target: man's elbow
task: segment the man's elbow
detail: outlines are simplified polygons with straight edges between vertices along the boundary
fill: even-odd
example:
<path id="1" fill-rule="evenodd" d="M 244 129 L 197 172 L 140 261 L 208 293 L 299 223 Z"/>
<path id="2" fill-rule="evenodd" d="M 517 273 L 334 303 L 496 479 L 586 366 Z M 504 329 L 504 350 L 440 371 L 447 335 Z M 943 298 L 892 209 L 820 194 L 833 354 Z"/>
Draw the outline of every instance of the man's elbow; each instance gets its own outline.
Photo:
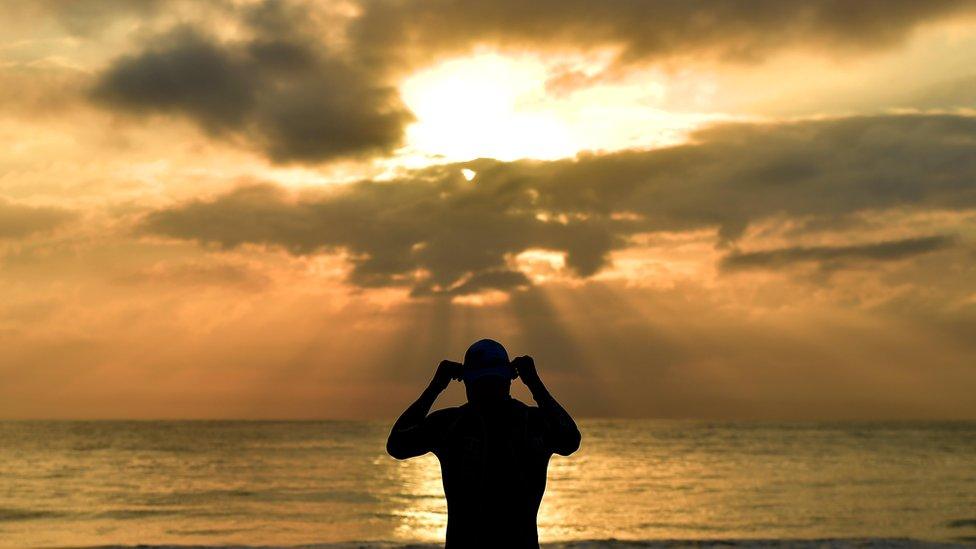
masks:
<path id="1" fill-rule="evenodd" d="M 567 437 L 559 446 L 554 449 L 556 454 L 563 456 L 569 456 L 579 449 L 581 442 L 581 434 L 577 431 L 572 435 Z"/>
<path id="2" fill-rule="evenodd" d="M 411 456 L 405 447 L 397 442 L 391 437 L 387 442 L 386 447 L 387 453 L 392 457 L 399 460 L 403 460 L 409 458 Z"/>

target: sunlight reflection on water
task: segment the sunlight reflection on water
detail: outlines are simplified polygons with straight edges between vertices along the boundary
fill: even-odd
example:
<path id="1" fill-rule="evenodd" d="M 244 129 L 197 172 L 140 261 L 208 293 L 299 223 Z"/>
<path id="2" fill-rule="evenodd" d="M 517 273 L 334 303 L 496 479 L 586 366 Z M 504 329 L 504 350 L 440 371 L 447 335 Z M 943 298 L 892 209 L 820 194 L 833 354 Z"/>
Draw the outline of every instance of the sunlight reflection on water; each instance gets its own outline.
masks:
<path id="1" fill-rule="evenodd" d="M 396 469 L 402 476 L 401 488 L 408 497 L 404 498 L 405 508 L 398 512 L 399 520 L 396 532 L 398 538 L 409 540 L 428 541 L 443 540 L 446 531 L 447 519 L 447 507 L 444 499 L 439 462 L 433 455 L 429 454 L 412 460 L 397 463 Z"/>

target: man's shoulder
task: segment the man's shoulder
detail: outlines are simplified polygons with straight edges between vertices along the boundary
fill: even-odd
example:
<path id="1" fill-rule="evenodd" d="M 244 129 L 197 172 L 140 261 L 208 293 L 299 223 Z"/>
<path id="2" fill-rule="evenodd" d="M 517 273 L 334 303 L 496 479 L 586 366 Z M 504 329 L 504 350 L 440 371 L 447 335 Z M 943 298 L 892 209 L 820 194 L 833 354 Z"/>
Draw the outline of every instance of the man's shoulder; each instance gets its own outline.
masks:
<path id="1" fill-rule="evenodd" d="M 510 400 L 512 408 L 515 409 L 524 411 L 528 413 L 535 413 L 539 409 L 535 406 L 530 406 L 515 398 L 511 398 Z"/>
<path id="2" fill-rule="evenodd" d="M 525 418 L 531 428 L 537 427 L 543 423 L 544 418 L 541 409 L 537 406 L 527 404 L 513 398 L 512 401 L 512 409 L 516 411 L 517 415 Z"/>
<path id="3" fill-rule="evenodd" d="M 451 422 L 464 416 L 467 412 L 471 411 L 471 406 L 466 403 L 459 406 L 442 408 L 429 413 L 426 418 L 433 422 Z M 533 415 L 539 413 L 539 407 L 528 405 L 512 397 L 509 402 L 512 409 L 518 410 Z"/>
<path id="4" fill-rule="evenodd" d="M 425 419 L 425 427 L 434 439 L 433 450 L 436 455 L 445 442 L 451 438 L 460 425 L 465 423 L 464 418 L 465 406 L 443 408 L 432 412 Z"/>
<path id="5" fill-rule="evenodd" d="M 521 408 L 528 423 L 529 429 L 533 430 L 544 429 L 546 421 L 545 415 L 542 409 L 537 406 L 518 402 L 519 409 Z"/>
<path id="6" fill-rule="evenodd" d="M 427 415 L 426 419 L 433 422 L 441 422 L 453 420 L 461 414 L 463 406 L 458 406 L 456 407 L 449 407 L 436 410 Z"/>

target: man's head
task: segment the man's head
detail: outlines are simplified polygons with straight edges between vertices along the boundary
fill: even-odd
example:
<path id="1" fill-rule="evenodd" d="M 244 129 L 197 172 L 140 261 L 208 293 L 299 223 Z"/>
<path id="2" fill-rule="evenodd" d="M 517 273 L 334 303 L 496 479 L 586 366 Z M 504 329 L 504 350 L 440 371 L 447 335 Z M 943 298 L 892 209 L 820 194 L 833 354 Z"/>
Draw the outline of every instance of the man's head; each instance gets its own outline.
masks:
<path id="1" fill-rule="evenodd" d="M 515 371 L 510 364 L 507 352 L 501 344 L 491 339 L 482 339 L 471 345 L 465 353 L 462 369 L 464 382 L 469 402 L 484 402 L 503 399 L 509 396 L 511 383 L 516 376 Z"/>

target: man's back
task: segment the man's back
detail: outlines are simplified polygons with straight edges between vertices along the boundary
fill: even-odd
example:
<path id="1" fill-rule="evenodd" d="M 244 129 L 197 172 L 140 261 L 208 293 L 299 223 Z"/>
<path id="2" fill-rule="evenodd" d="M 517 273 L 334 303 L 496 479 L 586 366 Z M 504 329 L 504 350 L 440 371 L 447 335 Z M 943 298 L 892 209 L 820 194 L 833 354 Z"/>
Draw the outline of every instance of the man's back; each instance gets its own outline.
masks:
<path id="1" fill-rule="evenodd" d="M 581 437 L 573 419 L 554 399 L 540 380 L 531 357 L 517 357 L 502 372 L 523 380 L 539 407 L 530 407 L 509 396 L 509 380 L 498 375 L 495 368 L 478 370 L 464 378 L 469 402 L 461 406 L 428 413 L 437 397 L 453 379 L 461 377 L 460 364 L 442 361 L 429 386 L 394 424 L 387 442 L 388 453 L 398 459 L 406 459 L 432 452 L 439 458 L 448 509 L 447 548 L 503 547 L 508 548 L 538 548 L 536 518 L 545 488 L 548 462 L 552 454 L 569 455 L 578 449 Z M 492 375 L 479 376 L 486 370 Z"/>
<path id="2" fill-rule="evenodd" d="M 551 441 L 552 435 L 538 409 L 511 398 L 494 406 L 474 406 L 470 404 L 438 411 L 430 415 L 432 450 L 440 461 L 449 514 L 447 545 L 451 547 L 491 546 L 496 547 L 533 547 L 538 545 L 536 519 L 545 488 L 548 462 L 553 452 Z"/>

